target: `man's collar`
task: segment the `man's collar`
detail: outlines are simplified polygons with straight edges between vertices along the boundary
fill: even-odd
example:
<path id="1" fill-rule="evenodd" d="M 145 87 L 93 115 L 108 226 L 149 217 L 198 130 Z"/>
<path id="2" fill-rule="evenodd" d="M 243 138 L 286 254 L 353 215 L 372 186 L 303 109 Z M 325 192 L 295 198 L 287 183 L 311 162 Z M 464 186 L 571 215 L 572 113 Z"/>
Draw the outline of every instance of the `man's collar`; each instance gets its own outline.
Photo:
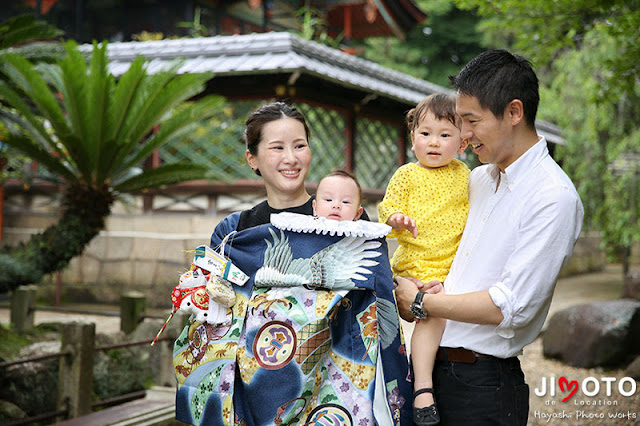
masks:
<path id="1" fill-rule="evenodd" d="M 544 136 L 540 136 L 538 142 L 531 147 L 521 156 L 505 169 L 504 173 L 501 173 L 497 165 L 491 164 L 488 168 L 488 173 L 496 184 L 505 185 L 511 190 L 527 172 L 549 154 L 546 140 Z"/>

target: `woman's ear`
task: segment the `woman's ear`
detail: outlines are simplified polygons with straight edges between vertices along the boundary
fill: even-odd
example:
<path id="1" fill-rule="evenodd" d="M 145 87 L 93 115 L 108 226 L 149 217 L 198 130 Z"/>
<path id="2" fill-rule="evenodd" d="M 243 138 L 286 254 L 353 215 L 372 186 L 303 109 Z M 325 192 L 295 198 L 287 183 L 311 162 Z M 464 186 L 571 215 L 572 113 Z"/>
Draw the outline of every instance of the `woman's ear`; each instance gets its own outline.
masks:
<path id="1" fill-rule="evenodd" d="M 254 155 L 249 152 L 251 151 L 247 150 L 246 150 L 245 154 L 247 162 L 254 171 L 258 168 L 256 159 Z"/>
<path id="2" fill-rule="evenodd" d="M 260 170 L 259 170 L 256 157 L 255 155 L 251 154 L 249 150 L 246 150 L 245 155 L 248 163 L 254 172 L 257 176 L 261 176 Z"/>

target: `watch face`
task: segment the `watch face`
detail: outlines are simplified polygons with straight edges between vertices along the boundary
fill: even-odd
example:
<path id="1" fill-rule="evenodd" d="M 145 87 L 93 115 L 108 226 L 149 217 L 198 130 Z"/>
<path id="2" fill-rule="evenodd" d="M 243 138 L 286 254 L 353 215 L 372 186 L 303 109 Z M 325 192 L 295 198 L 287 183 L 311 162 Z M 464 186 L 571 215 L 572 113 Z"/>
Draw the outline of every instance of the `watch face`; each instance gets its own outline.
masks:
<path id="1" fill-rule="evenodd" d="M 414 316 L 414 317 L 418 319 L 422 319 L 427 318 L 427 315 L 423 310 L 421 305 L 416 303 L 412 303 L 410 307 L 411 312 Z"/>

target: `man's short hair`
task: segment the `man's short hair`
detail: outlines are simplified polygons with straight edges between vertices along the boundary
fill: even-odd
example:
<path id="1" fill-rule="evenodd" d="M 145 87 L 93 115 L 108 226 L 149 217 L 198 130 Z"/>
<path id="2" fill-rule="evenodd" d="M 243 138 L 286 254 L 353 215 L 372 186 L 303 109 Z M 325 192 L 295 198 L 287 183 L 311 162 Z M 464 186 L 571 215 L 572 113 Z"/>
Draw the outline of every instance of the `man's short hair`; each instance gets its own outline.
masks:
<path id="1" fill-rule="evenodd" d="M 539 101 L 539 86 L 538 79 L 529 61 L 523 57 L 512 54 L 505 50 L 490 50 L 480 54 L 470 61 L 457 75 L 449 77 L 451 83 L 459 94 L 475 97 L 482 108 L 489 109 L 497 118 L 502 118 L 506 107 L 512 100 L 517 99 L 521 101 L 523 105 L 525 120 L 529 127 L 534 128 Z"/>

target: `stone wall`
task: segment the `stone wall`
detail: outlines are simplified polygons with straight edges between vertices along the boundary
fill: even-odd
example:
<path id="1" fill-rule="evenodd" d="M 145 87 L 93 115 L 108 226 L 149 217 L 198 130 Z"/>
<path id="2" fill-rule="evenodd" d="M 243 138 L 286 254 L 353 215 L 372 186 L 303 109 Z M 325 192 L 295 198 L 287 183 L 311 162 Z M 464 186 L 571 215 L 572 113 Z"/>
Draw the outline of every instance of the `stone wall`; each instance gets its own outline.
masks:
<path id="1" fill-rule="evenodd" d="M 39 286 L 38 299 L 55 300 L 56 287 L 60 282 L 63 300 L 80 302 L 118 304 L 120 296 L 123 292 L 134 289 L 146 294 L 148 306 L 157 307 L 167 306 L 170 302 L 170 291 L 177 284 L 178 276 L 188 268 L 193 256 L 192 252 L 196 246 L 209 243 L 211 232 L 220 218 L 210 216 L 170 215 L 114 215 L 108 219 L 106 229 L 90 242 L 82 256 L 73 259 L 64 271 L 48 275 Z M 28 238 L 30 234 L 44 228 L 55 219 L 54 217 L 22 215 L 20 217 L 5 216 L 4 242 L 11 245 Z"/>

